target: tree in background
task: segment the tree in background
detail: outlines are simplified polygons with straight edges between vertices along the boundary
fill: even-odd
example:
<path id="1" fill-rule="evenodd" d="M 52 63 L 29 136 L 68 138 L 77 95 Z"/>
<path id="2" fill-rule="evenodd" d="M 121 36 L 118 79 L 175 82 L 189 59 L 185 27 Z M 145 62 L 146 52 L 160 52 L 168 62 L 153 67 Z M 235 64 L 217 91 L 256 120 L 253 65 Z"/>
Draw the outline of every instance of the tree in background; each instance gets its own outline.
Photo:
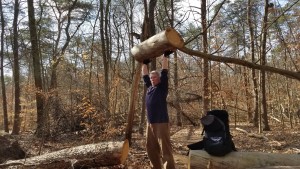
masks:
<path id="1" fill-rule="evenodd" d="M 1 61 L 0 65 L 1 81 L 2 101 L 3 105 L 2 104 L 3 110 L 3 124 L 4 130 L 5 132 L 9 132 L 8 119 L 7 101 L 6 90 L 4 76 L 4 43 L 5 25 L 5 21 L 4 17 L 3 12 L 2 0 L 0 0 L 0 6 L 1 24 L 1 40 L 0 38 L 1 44 L 0 55 Z"/>
<path id="2" fill-rule="evenodd" d="M 210 100 L 211 98 L 209 96 L 210 91 L 209 90 L 209 62 L 207 59 L 203 59 L 203 96 L 203 100 L 202 104 L 203 108 L 203 114 L 207 112 L 209 110 L 210 106 Z M 207 18 L 207 13 L 206 0 L 201 0 L 201 16 L 202 34 L 202 49 L 203 53 L 208 53 L 208 33 Z"/>
<path id="3" fill-rule="evenodd" d="M 265 0 L 264 14 L 262 26 L 262 31 L 261 50 L 261 63 L 262 65 L 266 65 L 267 63 L 266 57 L 267 53 L 267 48 L 266 48 L 268 29 L 268 18 L 269 4 L 269 0 Z M 261 79 L 262 105 L 262 112 L 263 128 L 264 131 L 269 131 L 270 129 L 268 122 L 268 112 L 267 108 L 266 83 L 266 74 L 265 70 L 261 70 Z"/>
<path id="4" fill-rule="evenodd" d="M 253 3 L 255 1 L 248 0 L 247 7 L 247 20 L 250 37 L 250 50 L 251 60 L 254 64 L 256 62 L 255 55 L 255 45 L 254 26 L 253 22 L 254 18 Z M 252 115 L 253 119 L 249 122 L 253 122 L 254 127 L 258 127 L 258 109 L 259 103 L 258 88 L 257 75 L 255 69 L 252 69 L 252 79 L 251 77 L 253 84 L 253 105 L 252 112 L 247 112 L 254 115 Z M 249 118 L 249 115 L 248 116 Z"/>
<path id="5" fill-rule="evenodd" d="M 110 35 L 109 30 L 110 24 L 109 20 L 110 8 L 111 0 L 107 0 L 106 3 L 107 4 L 104 4 L 104 0 L 102 1 L 100 1 L 100 27 L 101 47 L 101 51 L 104 69 L 104 84 L 105 100 L 103 105 L 106 105 L 106 117 L 109 118 L 111 114 L 111 113 L 108 106 L 109 106 L 110 103 L 109 100 L 110 87 L 109 82 L 110 80 L 109 75 L 111 59 L 111 52 Z"/>
<path id="6" fill-rule="evenodd" d="M 13 57 L 14 55 L 13 64 L 13 74 L 15 87 L 14 85 L 15 92 L 14 115 L 14 122 L 12 132 L 12 134 L 19 134 L 20 130 L 21 120 L 20 121 L 21 106 L 20 97 L 21 93 L 20 88 L 20 76 L 19 57 L 19 48 L 18 39 L 19 41 L 18 34 L 19 34 L 18 29 L 18 25 L 19 7 L 19 0 L 15 0 L 14 9 L 13 31 Z"/>
<path id="7" fill-rule="evenodd" d="M 42 78 L 41 65 L 40 60 L 41 62 L 40 55 L 40 50 L 38 44 L 37 31 L 36 26 L 35 13 L 34 9 L 33 0 L 27 0 L 28 10 L 29 29 L 30 33 L 31 51 L 31 53 L 33 66 L 35 87 L 36 108 L 37 112 L 37 121 L 36 134 L 38 137 L 42 137 L 49 134 L 49 128 L 46 127 L 47 121 L 46 115 L 44 109 L 44 98 L 43 96 L 44 94 Z"/>

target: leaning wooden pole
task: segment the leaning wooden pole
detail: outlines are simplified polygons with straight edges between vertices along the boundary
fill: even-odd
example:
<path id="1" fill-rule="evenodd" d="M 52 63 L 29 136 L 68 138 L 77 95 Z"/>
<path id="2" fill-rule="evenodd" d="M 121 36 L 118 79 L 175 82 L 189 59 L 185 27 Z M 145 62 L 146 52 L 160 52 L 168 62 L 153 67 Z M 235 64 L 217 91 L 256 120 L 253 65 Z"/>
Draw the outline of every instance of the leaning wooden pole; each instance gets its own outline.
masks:
<path id="1" fill-rule="evenodd" d="M 232 152 L 223 157 L 217 157 L 209 155 L 206 151 L 202 150 L 191 150 L 189 154 L 188 169 L 241 169 L 258 168 L 262 168 L 272 166 L 295 166 L 300 167 L 300 154 L 282 154 L 276 153 L 254 152 Z"/>
<path id="2" fill-rule="evenodd" d="M 104 142 L 73 147 L 49 153 L 20 160 L 11 160 L 4 163 L 0 164 L 0 169 L 16 168 L 29 169 L 52 169 L 56 168 L 58 169 L 81 168 L 90 168 L 107 166 L 111 166 L 115 165 L 124 164 L 127 158 L 129 151 L 129 145 L 128 140 L 118 142 Z"/>
<path id="3" fill-rule="evenodd" d="M 184 47 L 184 41 L 180 34 L 174 29 L 172 28 L 165 28 L 167 29 L 151 37 L 139 44 L 135 46 L 131 49 L 131 53 L 134 58 L 139 62 L 143 62 L 143 60 L 147 59 L 151 59 L 160 56 L 164 53 L 165 50 L 174 50 L 179 49 Z"/>

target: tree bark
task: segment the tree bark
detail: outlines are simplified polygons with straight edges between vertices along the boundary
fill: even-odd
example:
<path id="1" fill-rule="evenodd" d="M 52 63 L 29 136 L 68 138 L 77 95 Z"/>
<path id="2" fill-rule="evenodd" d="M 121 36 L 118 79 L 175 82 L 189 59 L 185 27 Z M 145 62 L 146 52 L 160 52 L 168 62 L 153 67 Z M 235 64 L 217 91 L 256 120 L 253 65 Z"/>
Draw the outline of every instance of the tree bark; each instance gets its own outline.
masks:
<path id="1" fill-rule="evenodd" d="M 202 112 L 203 114 L 207 112 L 208 111 L 210 106 L 211 106 L 210 101 L 211 97 L 210 99 L 209 79 L 209 60 L 206 58 L 202 58 L 203 60 L 203 91 L 202 108 L 203 106 Z M 202 43 L 202 47 L 203 53 L 208 53 L 208 34 L 207 17 L 207 9 L 206 4 L 207 6 L 206 0 L 201 0 L 201 23 L 203 32 Z"/>
<path id="2" fill-rule="evenodd" d="M 2 0 L 0 0 L 0 6 L 1 24 L 1 44 L 0 55 L 1 61 L 0 65 L 1 77 L 1 83 L 2 99 L 3 119 L 4 131 L 7 132 L 9 132 L 8 121 L 8 117 L 7 102 L 6 89 L 4 77 L 4 42 L 5 26 L 5 22 L 3 13 Z"/>
<path id="3" fill-rule="evenodd" d="M 42 74 L 41 67 L 41 63 L 39 53 L 40 50 L 38 44 L 35 15 L 33 3 L 33 0 L 29 0 L 27 1 L 28 9 L 29 28 L 30 34 L 31 50 L 31 54 L 33 61 L 34 80 L 36 91 L 35 97 L 36 97 L 37 118 L 37 125 L 36 134 L 38 137 L 42 137 L 44 133 L 44 126 L 46 123 L 44 108 L 44 104 L 43 89 Z"/>
<path id="4" fill-rule="evenodd" d="M 261 71 L 261 83 L 262 101 L 262 110 L 263 130 L 265 131 L 269 131 L 270 129 L 269 122 L 268 124 L 268 119 L 267 115 L 268 115 L 266 89 L 266 72 L 263 68 Z M 267 64 L 266 56 L 267 52 L 266 45 L 268 29 L 268 16 L 269 0 L 265 0 L 264 15 L 262 29 L 262 40 L 261 45 L 262 43 L 261 56 L 261 65 L 263 65 L 263 66 Z"/>
<path id="5" fill-rule="evenodd" d="M 249 27 L 250 41 L 251 59 L 252 63 L 254 63 L 256 62 L 255 57 L 255 45 L 254 41 L 255 39 L 254 35 L 254 31 L 252 19 L 253 14 L 252 10 L 253 2 L 253 0 L 251 4 L 251 0 L 248 0 L 247 5 L 248 3 L 247 12 L 247 22 Z M 254 68 L 251 68 L 252 72 L 253 90 L 253 96 L 254 94 L 253 101 L 254 105 L 253 112 L 253 119 L 252 119 L 254 127 L 258 127 L 258 98 L 259 100 L 258 93 L 258 87 L 256 73 Z"/>
<path id="6" fill-rule="evenodd" d="M 39 169 L 50 169 L 57 168 L 61 169 L 74 168 L 84 168 L 89 167 L 87 168 L 106 166 L 111 166 L 115 165 L 124 164 L 128 155 L 129 149 L 129 145 L 127 140 L 119 142 L 103 142 L 101 143 L 84 145 L 65 149 L 25 159 L 19 160 L 14 160 L 8 161 L 0 165 L 0 169 L 15 168 L 19 168 L 28 169 L 32 168 Z"/>
<path id="7" fill-rule="evenodd" d="M 20 76 L 19 57 L 19 53 L 18 34 L 19 34 L 18 29 L 18 25 L 19 7 L 19 1 L 17 0 L 15 0 L 14 9 L 13 29 L 13 54 L 14 58 L 13 63 L 13 71 L 14 83 L 15 91 L 14 95 L 15 99 L 14 112 L 14 123 L 13 125 L 12 134 L 19 134 L 20 130 L 21 121 L 20 120 L 21 107 L 20 94 Z"/>
<path id="8" fill-rule="evenodd" d="M 142 62 L 146 59 L 151 59 L 160 56 L 164 53 L 165 50 L 174 50 L 178 48 L 182 48 L 184 46 L 184 42 L 182 38 L 177 31 L 171 28 L 167 28 L 167 29 L 153 36 L 139 44 L 135 46 L 131 49 L 131 53 L 132 55 L 137 61 Z"/>
<path id="9" fill-rule="evenodd" d="M 111 115 L 109 108 L 110 103 L 109 98 L 110 89 L 109 84 L 109 74 L 111 58 L 109 42 L 110 37 L 108 35 L 108 29 L 109 25 L 108 20 L 109 20 L 108 15 L 109 15 L 109 11 L 111 0 L 108 0 L 105 6 L 104 1 L 100 1 L 100 21 L 101 47 L 104 71 L 104 82 L 105 100 L 106 110 L 106 116 L 108 119 Z"/>
<path id="10" fill-rule="evenodd" d="M 188 168 L 191 169 L 199 169 L 199 168 L 203 169 L 207 168 L 208 169 L 226 169 L 230 168 L 239 169 L 244 169 L 256 167 L 281 166 L 300 166 L 300 156 L 297 154 L 278 154 L 274 153 L 252 152 L 232 152 L 227 155 L 223 157 L 219 157 L 211 156 L 205 151 L 201 150 L 191 150 L 189 154 Z"/>
<path id="11" fill-rule="evenodd" d="M 178 58 L 177 54 L 179 53 L 175 52 L 174 55 L 174 107 L 176 107 L 176 122 L 177 126 L 182 126 L 182 115 L 181 115 L 183 111 L 182 110 L 180 106 L 180 101 L 179 103 L 180 96 L 178 88 L 179 85 L 178 80 L 179 82 L 178 77 Z"/>

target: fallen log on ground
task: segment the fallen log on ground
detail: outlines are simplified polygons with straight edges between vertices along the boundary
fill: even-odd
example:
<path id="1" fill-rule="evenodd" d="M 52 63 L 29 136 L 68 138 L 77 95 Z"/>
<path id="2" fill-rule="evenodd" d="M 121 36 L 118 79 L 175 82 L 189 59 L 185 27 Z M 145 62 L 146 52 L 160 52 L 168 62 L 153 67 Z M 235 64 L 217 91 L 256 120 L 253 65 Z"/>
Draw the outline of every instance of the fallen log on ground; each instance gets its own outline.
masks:
<path id="1" fill-rule="evenodd" d="M 68 148 L 53 152 L 20 160 L 11 160 L 4 163 L 0 165 L 1 169 L 15 168 L 30 169 L 34 168 L 35 169 L 52 169 L 57 168 L 61 169 L 74 168 L 89 168 L 105 166 L 110 166 L 124 164 L 129 152 L 129 145 L 128 140 L 118 142 L 106 142 L 91 144 Z"/>
<path id="2" fill-rule="evenodd" d="M 267 167 L 253 168 L 248 168 L 251 169 L 300 169 L 300 166 L 269 166 L 271 167 Z"/>
<path id="3" fill-rule="evenodd" d="M 244 133 L 248 136 L 251 137 L 262 139 L 267 141 L 269 139 L 267 137 L 261 134 L 251 133 L 250 133 L 243 129 L 239 128 L 235 128 L 236 130 Z"/>
<path id="4" fill-rule="evenodd" d="M 202 150 L 190 150 L 189 156 L 188 167 L 190 169 L 227 169 L 232 168 L 236 169 L 259 168 L 273 166 L 300 166 L 300 154 L 283 154 L 275 153 L 253 152 L 232 152 L 223 157 L 218 157 L 209 155 L 206 151 Z"/>
<path id="5" fill-rule="evenodd" d="M 139 62 L 143 62 L 143 60 L 148 59 L 154 58 L 160 56 L 164 53 L 165 50 L 173 50 L 184 47 L 184 42 L 182 38 L 178 32 L 175 29 L 171 28 L 165 28 L 167 29 L 153 36 L 139 44 L 135 46 L 131 49 L 131 53 L 134 58 Z"/>

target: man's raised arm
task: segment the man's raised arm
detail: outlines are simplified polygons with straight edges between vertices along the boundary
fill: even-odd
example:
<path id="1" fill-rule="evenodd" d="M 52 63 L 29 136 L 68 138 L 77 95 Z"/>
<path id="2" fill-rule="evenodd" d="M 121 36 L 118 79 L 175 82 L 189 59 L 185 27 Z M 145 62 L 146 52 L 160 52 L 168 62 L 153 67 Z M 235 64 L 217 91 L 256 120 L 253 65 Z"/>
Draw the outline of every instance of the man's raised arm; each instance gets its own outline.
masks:
<path id="1" fill-rule="evenodd" d="M 168 59 L 170 54 L 171 54 L 175 51 L 168 50 L 164 52 L 162 60 L 162 69 L 168 69 L 169 68 L 169 64 L 168 66 L 169 63 L 168 60 L 170 59 Z"/>
<path id="2" fill-rule="evenodd" d="M 149 74 L 148 65 L 149 62 L 150 64 L 150 60 L 148 59 L 146 60 L 144 60 L 142 64 L 142 76 L 147 75 Z"/>

